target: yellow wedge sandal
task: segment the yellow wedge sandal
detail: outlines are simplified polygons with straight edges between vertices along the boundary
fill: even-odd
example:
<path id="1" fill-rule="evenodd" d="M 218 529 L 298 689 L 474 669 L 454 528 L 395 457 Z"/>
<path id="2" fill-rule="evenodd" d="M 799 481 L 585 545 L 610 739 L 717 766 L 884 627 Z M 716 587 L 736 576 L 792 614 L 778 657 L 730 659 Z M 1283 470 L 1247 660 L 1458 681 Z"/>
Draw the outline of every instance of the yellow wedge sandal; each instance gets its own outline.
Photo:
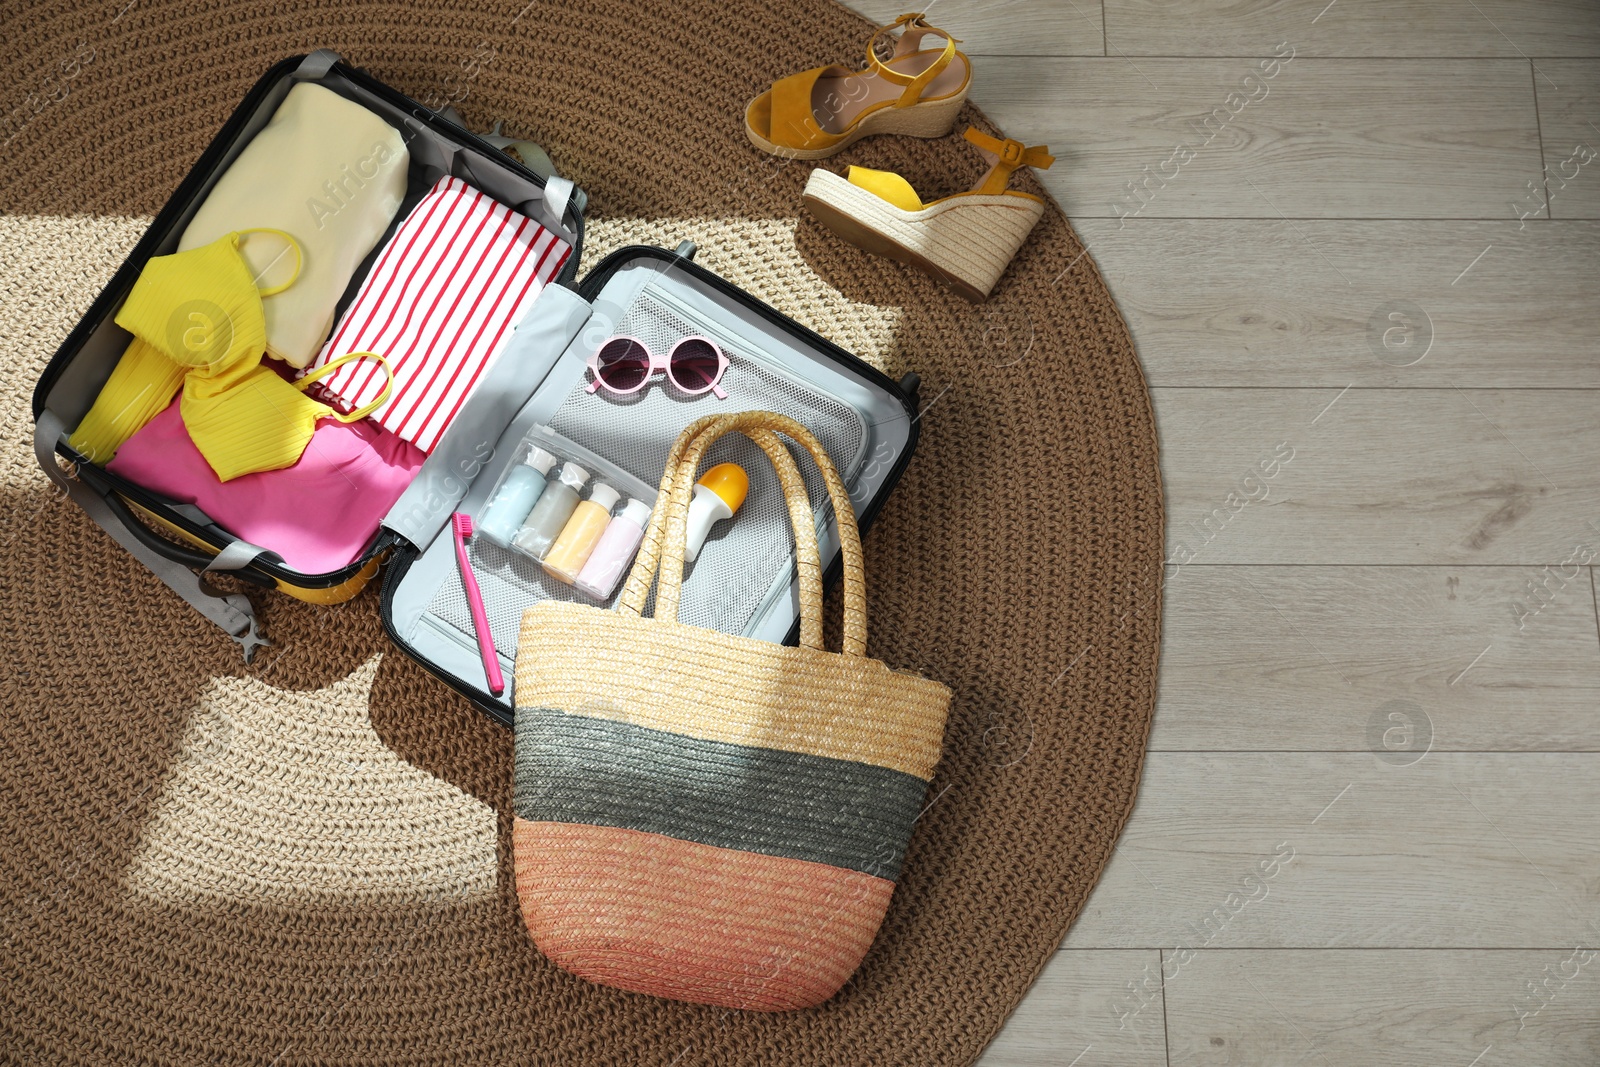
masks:
<path id="1" fill-rule="evenodd" d="M 851 166 L 847 178 L 819 168 L 811 173 L 802 200 L 815 217 L 841 238 L 869 252 L 909 263 L 932 275 L 972 302 L 984 301 L 1045 210 L 1042 198 L 1007 188 L 1011 174 L 1020 166 L 1048 169 L 1054 161 L 1046 146 L 1027 147 L 1015 140 L 994 138 L 973 127 L 963 135 L 993 162 L 974 189 L 924 204 L 910 184 L 896 173 Z"/>
<path id="2" fill-rule="evenodd" d="M 783 78 L 747 105 L 745 122 L 749 139 L 762 150 L 781 157 L 811 160 L 831 156 L 862 138 L 880 134 L 899 134 L 927 138 L 948 134 L 966 98 L 972 76 L 968 57 L 955 48 L 958 40 L 926 22 L 921 13 L 911 13 L 876 31 L 868 42 L 868 69 L 856 72 L 837 65 L 811 69 Z M 875 51 L 881 37 L 897 28 L 901 29 L 891 59 L 881 61 Z M 945 39 L 943 49 L 921 49 L 922 39 L 929 34 Z"/>

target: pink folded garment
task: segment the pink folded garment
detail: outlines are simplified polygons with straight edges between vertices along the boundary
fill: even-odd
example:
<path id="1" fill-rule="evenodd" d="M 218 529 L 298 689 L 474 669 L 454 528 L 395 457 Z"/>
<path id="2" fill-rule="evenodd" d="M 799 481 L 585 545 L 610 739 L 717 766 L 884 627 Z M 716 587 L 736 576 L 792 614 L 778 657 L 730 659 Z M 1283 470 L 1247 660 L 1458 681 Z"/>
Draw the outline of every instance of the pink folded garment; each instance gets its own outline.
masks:
<path id="1" fill-rule="evenodd" d="M 416 205 L 381 252 L 361 288 L 309 371 L 351 352 L 374 352 L 384 356 L 394 381 L 388 397 L 370 415 L 382 426 L 428 453 L 502 349 L 520 319 L 570 255 L 570 246 L 550 231 L 461 180 L 447 175 Z M 374 360 L 348 363 L 312 388 L 349 410 L 378 402 L 388 379 Z"/>
<path id="2" fill-rule="evenodd" d="M 287 468 L 243 475 L 222 483 L 188 436 L 175 402 L 126 441 L 107 469 L 147 489 L 181 503 L 195 504 L 227 532 L 280 555 L 287 566 L 305 575 L 333 572 L 355 561 L 377 533 L 382 518 L 413 479 L 427 457 L 420 449 L 364 419 L 347 425 L 330 419 L 319 424 L 299 461 Z"/>

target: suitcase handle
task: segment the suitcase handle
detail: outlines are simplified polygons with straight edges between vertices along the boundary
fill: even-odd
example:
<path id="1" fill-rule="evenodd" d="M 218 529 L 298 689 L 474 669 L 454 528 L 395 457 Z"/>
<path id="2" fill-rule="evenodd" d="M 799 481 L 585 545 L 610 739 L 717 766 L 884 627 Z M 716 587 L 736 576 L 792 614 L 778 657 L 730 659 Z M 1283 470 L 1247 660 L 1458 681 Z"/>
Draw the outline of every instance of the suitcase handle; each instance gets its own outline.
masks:
<path id="1" fill-rule="evenodd" d="M 148 548 L 167 559 L 186 567 L 204 570 L 212 567 L 216 557 L 196 549 L 191 549 L 162 537 L 136 517 L 125 500 L 113 491 L 100 491 L 103 500 L 128 530 Z M 231 569 L 226 572 L 253 585 L 270 590 L 276 588 L 276 582 L 269 577 L 252 571 Z"/>
<path id="2" fill-rule="evenodd" d="M 254 608 L 247 595 L 220 591 L 189 567 L 193 565 L 211 569 L 235 570 L 248 562 L 228 547 L 214 559 L 165 542 L 140 523 L 113 492 L 102 492 L 80 477 L 68 475 L 56 461 L 55 447 L 65 429 L 60 417 L 46 407 L 36 421 L 34 436 L 35 458 L 42 470 L 90 519 L 176 593 L 241 646 L 246 664 L 250 662 L 257 647 L 270 644 L 260 631 Z M 251 546 L 248 554 L 252 557 L 261 551 Z M 159 548 L 149 543 L 149 539 L 163 542 Z M 186 562 L 191 556 L 199 559 L 194 565 Z"/>

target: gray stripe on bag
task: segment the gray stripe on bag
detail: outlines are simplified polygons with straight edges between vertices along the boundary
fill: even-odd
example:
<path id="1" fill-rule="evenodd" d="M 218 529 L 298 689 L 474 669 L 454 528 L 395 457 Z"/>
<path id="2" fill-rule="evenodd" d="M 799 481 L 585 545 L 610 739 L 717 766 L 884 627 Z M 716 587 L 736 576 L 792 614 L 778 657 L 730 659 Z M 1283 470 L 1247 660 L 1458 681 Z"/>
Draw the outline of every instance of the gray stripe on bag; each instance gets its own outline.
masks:
<path id="1" fill-rule="evenodd" d="M 615 827 L 651 832 L 714 846 L 818 862 L 895 880 L 928 783 L 899 770 L 827 757 L 706 740 L 622 722 L 539 708 L 518 708 L 516 718 L 514 810 L 522 819 Z"/>

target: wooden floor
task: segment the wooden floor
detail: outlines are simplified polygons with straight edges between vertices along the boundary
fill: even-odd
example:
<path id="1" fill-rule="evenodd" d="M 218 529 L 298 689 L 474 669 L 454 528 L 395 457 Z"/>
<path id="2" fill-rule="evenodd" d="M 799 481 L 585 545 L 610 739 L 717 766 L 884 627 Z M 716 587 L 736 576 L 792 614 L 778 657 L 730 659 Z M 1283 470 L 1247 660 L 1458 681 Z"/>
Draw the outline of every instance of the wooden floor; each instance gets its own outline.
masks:
<path id="1" fill-rule="evenodd" d="M 1600 555 L 1600 1 L 1580 0 L 934 0 L 929 19 L 959 34 L 976 65 L 973 99 L 1014 137 L 1051 146 L 1059 161 L 1044 179 L 1085 238 L 1130 323 L 1153 391 L 1162 444 L 1174 576 L 1168 590 L 1160 696 L 1143 789 L 1115 860 L 1052 964 L 982 1062 L 999 1065 L 1382 1065 L 1592 1067 L 1600 1062 L 1600 634 L 1593 572 Z M 886 21 L 901 7 L 873 0 L 858 7 Z"/>

